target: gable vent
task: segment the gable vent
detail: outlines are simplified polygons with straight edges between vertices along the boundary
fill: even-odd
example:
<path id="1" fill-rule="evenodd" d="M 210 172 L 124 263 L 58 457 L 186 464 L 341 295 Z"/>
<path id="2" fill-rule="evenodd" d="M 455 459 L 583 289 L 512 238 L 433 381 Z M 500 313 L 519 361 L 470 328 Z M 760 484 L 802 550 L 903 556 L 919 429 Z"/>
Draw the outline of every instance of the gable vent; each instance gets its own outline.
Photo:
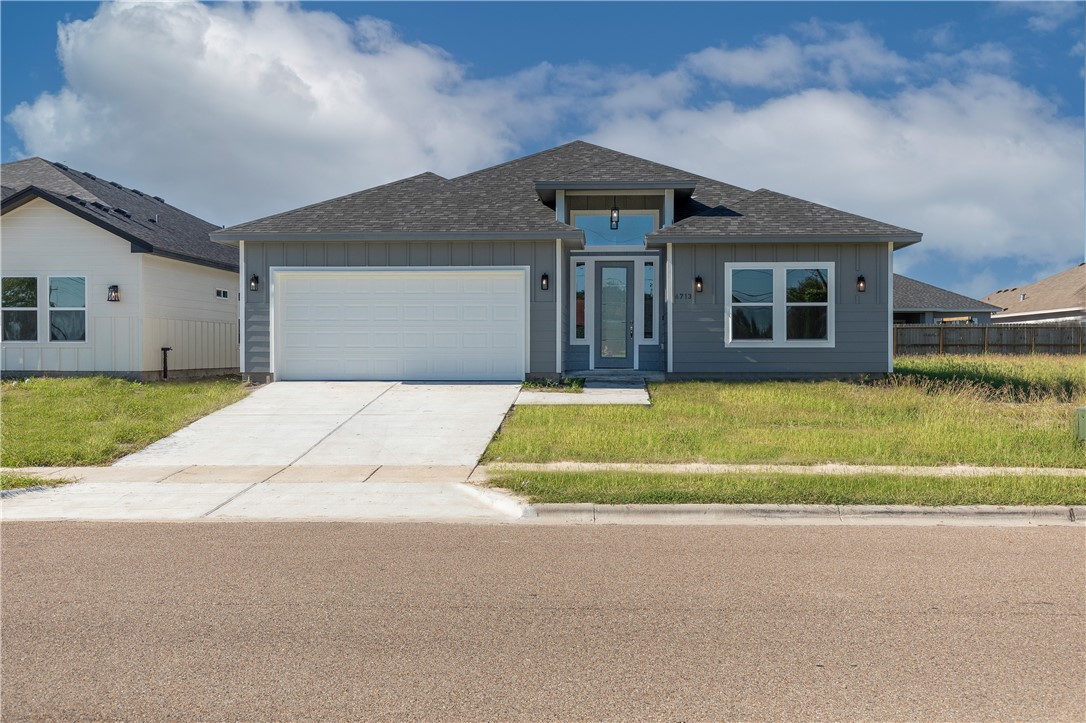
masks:
<path id="1" fill-rule="evenodd" d="M 164 199 L 162 197 L 158 196 L 152 196 L 153 199 L 163 203 L 165 203 Z"/>

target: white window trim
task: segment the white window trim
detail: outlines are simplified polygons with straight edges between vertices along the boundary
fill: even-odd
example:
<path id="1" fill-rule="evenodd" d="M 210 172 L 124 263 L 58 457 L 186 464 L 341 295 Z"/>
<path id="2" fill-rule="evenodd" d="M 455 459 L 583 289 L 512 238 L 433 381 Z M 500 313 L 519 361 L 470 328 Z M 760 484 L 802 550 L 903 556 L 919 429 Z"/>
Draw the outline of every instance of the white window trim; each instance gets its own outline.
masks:
<path id="1" fill-rule="evenodd" d="M 591 245 L 586 242 L 584 248 L 595 252 L 630 251 L 643 251 L 647 249 L 644 241 L 640 244 L 608 245 Z M 637 216 L 652 216 L 654 229 L 658 230 L 660 226 L 659 211 L 655 209 L 620 209 L 620 225 L 622 213 Z M 576 227 L 576 220 L 578 216 L 610 216 L 610 210 L 596 209 L 592 210 L 570 210 L 570 225 Z"/>
<path id="2" fill-rule="evenodd" d="M 215 288 L 215 294 L 217 299 L 225 300 L 229 300 L 229 291 L 225 289 Z"/>
<path id="3" fill-rule="evenodd" d="M 836 287 L 834 262 L 820 261 L 800 261 L 796 262 L 744 262 L 724 263 L 725 287 L 725 346 L 735 348 L 835 348 L 835 325 Z M 786 299 L 787 275 L 789 269 L 826 268 L 828 277 L 827 310 L 827 339 L 815 340 L 787 340 L 787 309 L 789 305 Z M 761 306 L 771 306 L 773 310 L 773 340 L 732 340 L 732 271 L 741 269 L 767 269 L 773 271 L 773 303 L 756 305 Z M 794 305 L 818 306 L 821 304 L 790 304 Z"/>
<path id="4" fill-rule="evenodd" d="M 41 300 L 40 277 L 33 274 L 3 274 L 2 279 L 13 278 L 31 278 L 35 279 L 36 292 L 36 307 L 1 307 L 0 312 L 17 311 L 25 312 L 34 311 L 37 322 L 36 327 L 36 337 L 32 340 L 3 340 L 3 344 L 37 344 L 41 342 L 41 333 L 42 329 L 41 320 Z"/>
<path id="5" fill-rule="evenodd" d="M 45 302 L 47 336 L 46 341 L 51 344 L 63 344 L 67 345 L 90 344 L 89 299 L 88 276 L 77 274 L 57 274 L 47 276 L 47 282 Z M 49 304 L 49 292 L 51 288 L 51 280 L 55 278 L 82 278 L 84 285 L 84 305 L 80 307 L 54 307 Z M 84 340 L 52 340 L 51 335 L 51 315 L 52 311 L 82 311 L 84 315 Z"/>

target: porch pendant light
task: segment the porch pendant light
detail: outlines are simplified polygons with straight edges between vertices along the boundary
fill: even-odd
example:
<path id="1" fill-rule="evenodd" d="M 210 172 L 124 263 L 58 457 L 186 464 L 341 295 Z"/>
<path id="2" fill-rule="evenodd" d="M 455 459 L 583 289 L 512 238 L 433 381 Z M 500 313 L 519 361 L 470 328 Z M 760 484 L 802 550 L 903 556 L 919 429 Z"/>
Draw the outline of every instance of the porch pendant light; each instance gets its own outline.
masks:
<path id="1" fill-rule="evenodd" d="M 613 205 L 610 211 L 610 230 L 616 230 L 619 228 L 619 220 L 620 212 L 617 206 L 617 196 L 613 200 Z"/>
<path id="2" fill-rule="evenodd" d="M 257 292 L 259 289 L 259 278 L 257 274 L 253 274 L 249 281 L 249 288 L 251 292 Z"/>

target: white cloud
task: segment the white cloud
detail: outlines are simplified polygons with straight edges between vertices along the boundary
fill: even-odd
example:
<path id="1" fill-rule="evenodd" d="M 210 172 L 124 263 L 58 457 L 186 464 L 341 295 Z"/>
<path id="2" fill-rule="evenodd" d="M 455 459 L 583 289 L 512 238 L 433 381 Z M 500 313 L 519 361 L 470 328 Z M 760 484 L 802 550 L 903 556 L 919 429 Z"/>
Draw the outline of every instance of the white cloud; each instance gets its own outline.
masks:
<path id="1" fill-rule="evenodd" d="M 240 222 L 427 170 L 450 176 L 508 159 L 528 148 L 577 136 L 750 188 L 766 187 L 922 231 L 926 242 L 902 257 L 903 269 L 931 259 L 981 266 L 996 259 L 1071 261 L 1081 256 L 1083 232 L 1083 119 L 1060 117 L 1056 104 L 1005 76 L 1015 59 L 1004 46 L 989 44 L 904 59 L 861 26 L 812 23 L 748 46 L 697 50 L 666 72 L 651 74 L 629 68 L 540 64 L 499 78 L 473 80 L 460 62 L 439 48 L 404 42 L 387 22 L 371 17 L 348 23 L 334 15 L 283 5 L 169 3 L 105 3 L 91 20 L 62 25 L 58 51 L 65 68 L 66 88 L 21 105 L 8 117 L 27 151 L 167 196 L 169 201 L 219 223 Z M 722 99 L 730 91 L 752 87 L 776 90 L 773 97 L 746 108 Z M 866 95 L 855 86 L 881 79 L 878 98 Z"/>
<path id="2" fill-rule="evenodd" d="M 1071 259 L 1080 254 L 1083 235 L 1083 134 L 1081 121 L 1059 119 L 1054 106 L 1029 89 L 997 76 L 975 75 L 959 82 L 940 82 L 923 88 L 908 88 L 882 101 L 852 91 L 813 89 L 783 96 L 746 110 L 726 102 L 703 109 L 676 109 L 656 116 L 632 115 L 611 118 L 591 135 L 598 142 L 750 188 L 765 187 L 925 232 L 919 255 L 974 261 L 990 257 Z"/>
<path id="3" fill-rule="evenodd" d="M 1020 10 L 1030 14 L 1026 25 L 1037 32 L 1053 32 L 1063 25 L 1076 19 L 1082 14 L 1082 3 L 1068 0 L 1053 2 L 1010 3 L 1014 5 L 1021 5 Z"/>
<path id="4" fill-rule="evenodd" d="M 886 47 L 882 40 L 872 35 L 860 24 L 836 24 L 811 21 L 796 28 L 801 35 L 811 38 L 811 42 L 801 44 L 786 36 L 776 35 L 765 38 L 756 46 L 741 48 L 710 48 L 690 54 L 685 65 L 693 72 L 729 85 L 769 88 L 794 88 L 806 83 L 815 83 L 843 87 L 859 82 L 892 78 L 908 68 L 908 61 Z"/>
<path id="5" fill-rule="evenodd" d="M 169 200 L 227 224 L 358 189 L 424 170 L 457 173 L 503 159 L 516 149 L 520 134 L 549 122 L 546 105 L 518 100 L 517 77 L 504 84 L 465 80 L 463 68 L 440 49 L 401 42 L 386 22 L 365 17 L 352 26 L 334 15 L 293 6 L 180 3 L 103 3 L 94 18 L 61 26 L 58 50 L 68 83 L 64 90 L 18 106 L 8 117 L 27 151 L 151 189 L 174 189 Z"/>

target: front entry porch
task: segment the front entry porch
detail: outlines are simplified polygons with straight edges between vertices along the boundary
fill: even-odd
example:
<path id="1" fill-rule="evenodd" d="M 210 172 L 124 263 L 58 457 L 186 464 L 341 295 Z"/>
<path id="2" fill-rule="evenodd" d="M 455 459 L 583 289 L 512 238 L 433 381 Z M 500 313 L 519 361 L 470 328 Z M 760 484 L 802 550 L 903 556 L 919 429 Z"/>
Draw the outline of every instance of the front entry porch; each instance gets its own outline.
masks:
<path id="1" fill-rule="evenodd" d="M 621 251 L 623 252 L 573 251 L 568 255 L 570 285 L 567 303 L 563 376 L 616 381 L 643 381 L 651 375 L 662 375 L 666 365 L 665 343 L 666 334 L 664 309 L 660 285 L 662 262 L 660 251 Z"/>

